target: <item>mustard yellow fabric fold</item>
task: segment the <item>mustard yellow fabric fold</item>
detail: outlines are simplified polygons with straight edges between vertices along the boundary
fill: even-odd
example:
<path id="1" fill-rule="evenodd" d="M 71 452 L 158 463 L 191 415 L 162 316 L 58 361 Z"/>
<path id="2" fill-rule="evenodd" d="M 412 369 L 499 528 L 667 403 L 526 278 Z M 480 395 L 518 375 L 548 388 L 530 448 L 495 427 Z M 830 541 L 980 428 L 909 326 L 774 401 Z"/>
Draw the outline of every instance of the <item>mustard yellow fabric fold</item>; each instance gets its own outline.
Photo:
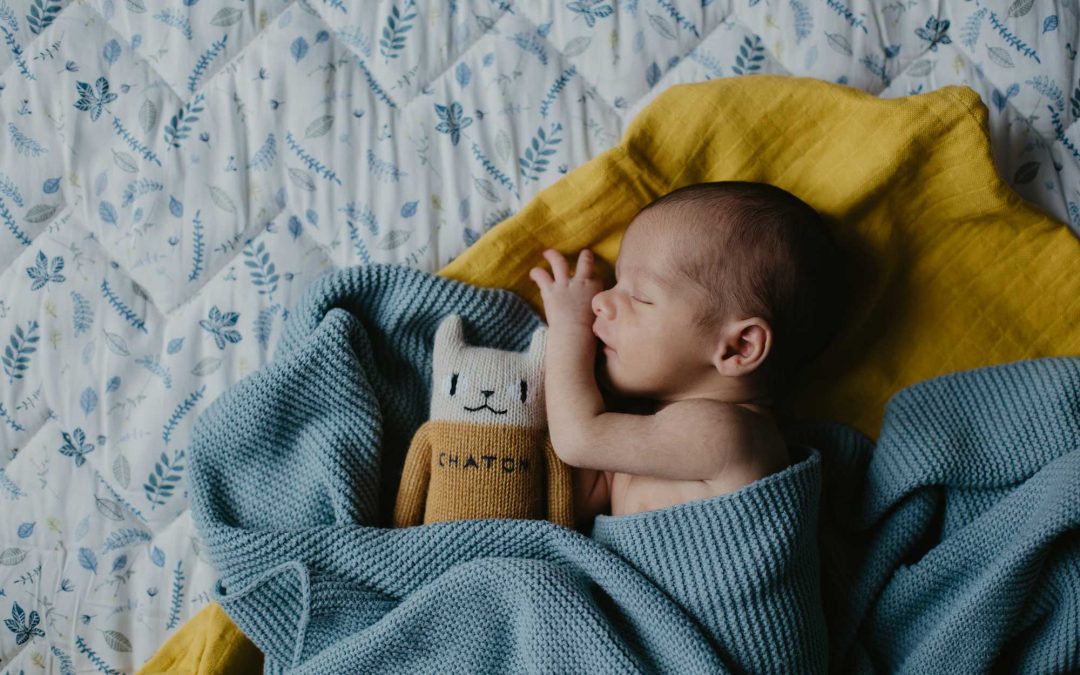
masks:
<path id="1" fill-rule="evenodd" d="M 886 401 L 900 389 L 919 381 L 953 371 L 1035 357 L 1080 354 L 1080 244 L 1065 226 L 1019 196 L 997 176 L 991 156 L 985 105 L 971 88 L 951 86 L 909 98 L 881 99 L 856 89 L 808 78 L 756 75 L 669 87 L 633 119 L 622 141 L 538 194 L 518 213 L 497 226 L 442 270 L 442 275 L 475 285 L 512 289 L 543 311 L 528 272 L 548 246 L 569 253 L 592 247 L 609 282 L 621 235 L 636 212 L 654 198 L 688 183 L 718 180 L 767 181 L 795 194 L 822 213 L 857 269 L 852 313 L 830 348 L 808 370 L 795 396 L 794 411 L 801 416 L 845 422 L 876 438 Z M 211 604 L 175 634 L 140 672 L 257 672 L 251 646 L 216 604 Z"/>
<path id="2" fill-rule="evenodd" d="M 239 630 L 218 603 L 210 603 L 188 621 L 162 645 L 152 658 L 139 669 L 138 675 L 155 675 L 159 673 L 213 675 L 242 675 L 248 673 L 261 673 L 263 669 L 263 656 L 250 640 Z"/>
<path id="3" fill-rule="evenodd" d="M 654 198 L 686 184 L 720 179 L 770 182 L 800 197 L 823 214 L 857 268 L 852 317 L 841 329 L 833 345 L 805 374 L 792 408 L 799 416 L 845 422 L 876 438 L 887 399 L 907 385 L 949 372 L 1034 357 L 1080 354 L 1080 243 L 1064 225 L 1023 199 L 998 177 L 991 157 L 986 107 L 971 88 L 951 86 L 912 97 L 882 100 L 860 90 L 809 78 L 757 75 L 669 87 L 631 122 L 621 142 L 538 194 L 520 212 L 495 227 L 439 273 L 477 285 L 512 289 L 540 309 L 539 296 L 527 274 L 546 246 L 569 253 L 588 246 L 609 264 L 614 262 L 622 232 L 639 209 Z"/>

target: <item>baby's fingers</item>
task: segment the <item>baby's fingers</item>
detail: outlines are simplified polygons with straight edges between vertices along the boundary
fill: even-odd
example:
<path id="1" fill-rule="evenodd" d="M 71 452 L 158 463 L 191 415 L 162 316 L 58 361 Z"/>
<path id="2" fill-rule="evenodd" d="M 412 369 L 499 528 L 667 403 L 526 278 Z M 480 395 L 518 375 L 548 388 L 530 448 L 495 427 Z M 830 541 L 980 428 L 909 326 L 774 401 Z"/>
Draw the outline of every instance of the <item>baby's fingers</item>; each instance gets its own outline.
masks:
<path id="1" fill-rule="evenodd" d="M 575 278 L 582 278 L 586 279 L 592 277 L 594 266 L 594 260 L 592 252 L 588 249 L 584 249 L 579 253 L 576 265 L 575 274 Z"/>
<path id="2" fill-rule="evenodd" d="M 529 278 L 535 282 L 541 289 L 544 289 L 553 282 L 551 275 L 545 270 L 538 267 L 533 267 L 529 273 Z"/>
<path id="3" fill-rule="evenodd" d="M 544 257 L 547 259 L 551 266 L 555 282 L 565 282 L 569 277 L 569 267 L 567 262 L 561 253 L 552 249 L 548 249 L 543 252 Z"/>

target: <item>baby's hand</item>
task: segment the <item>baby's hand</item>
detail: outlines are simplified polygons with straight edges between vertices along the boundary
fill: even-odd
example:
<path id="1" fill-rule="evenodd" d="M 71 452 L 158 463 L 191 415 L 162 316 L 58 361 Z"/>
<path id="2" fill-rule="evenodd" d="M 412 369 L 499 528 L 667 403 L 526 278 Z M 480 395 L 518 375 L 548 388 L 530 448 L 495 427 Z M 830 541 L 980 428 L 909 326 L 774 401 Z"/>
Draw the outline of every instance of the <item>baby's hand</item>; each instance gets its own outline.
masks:
<path id="1" fill-rule="evenodd" d="M 578 257 L 575 274 L 571 277 L 568 263 L 561 253 L 548 248 L 543 254 L 551 265 L 554 278 L 543 268 L 537 267 L 530 269 L 529 277 L 539 286 L 544 304 L 548 324 L 553 327 L 565 325 L 583 327 L 591 332 L 594 316 L 591 304 L 592 298 L 603 290 L 603 281 L 593 277 L 593 253 L 587 249 L 581 251 Z"/>

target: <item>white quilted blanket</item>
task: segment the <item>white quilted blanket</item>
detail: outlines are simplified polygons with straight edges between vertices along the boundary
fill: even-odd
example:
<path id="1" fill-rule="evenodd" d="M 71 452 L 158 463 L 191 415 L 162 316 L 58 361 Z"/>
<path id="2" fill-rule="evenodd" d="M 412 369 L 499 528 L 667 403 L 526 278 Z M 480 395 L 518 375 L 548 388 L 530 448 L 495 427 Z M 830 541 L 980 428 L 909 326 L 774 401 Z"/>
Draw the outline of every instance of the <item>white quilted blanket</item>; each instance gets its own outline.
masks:
<path id="1" fill-rule="evenodd" d="M 0 522 L 0 667 L 11 673 L 132 672 L 205 603 L 214 577 L 188 515 L 184 455 L 193 419 L 228 386 L 267 361 L 298 294 L 319 274 L 338 266 L 393 260 L 434 272 L 560 176 L 614 144 L 636 111 L 671 84 L 769 72 L 820 77 L 893 98 L 960 83 L 979 91 L 989 109 L 998 171 L 1023 195 L 1080 232 L 1080 133 L 1072 122 L 1080 115 L 1075 59 L 1080 38 L 1079 0 L 862 1 L 850 0 L 395 0 L 376 3 L 344 0 L 0 0 Z"/>

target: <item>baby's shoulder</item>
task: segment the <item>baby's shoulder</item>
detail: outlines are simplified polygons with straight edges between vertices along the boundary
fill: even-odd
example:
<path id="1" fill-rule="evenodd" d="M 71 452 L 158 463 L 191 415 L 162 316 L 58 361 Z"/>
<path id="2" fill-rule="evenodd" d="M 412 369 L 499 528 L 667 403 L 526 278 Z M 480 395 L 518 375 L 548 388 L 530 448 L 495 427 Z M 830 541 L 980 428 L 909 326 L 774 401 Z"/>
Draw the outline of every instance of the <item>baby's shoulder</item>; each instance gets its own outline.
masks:
<path id="1" fill-rule="evenodd" d="M 670 403 L 664 409 L 669 415 L 677 416 L 688 432 L 699 437 L 718 439 L 712 447 L 714 451 L 723 454 L 728 471 L 746 472 L 758 478 L 786 467 L 789 462 L 787 446 L 781 431 L 771 415 L 758 412 L 737 404 L 707 399 L 691 399 Z"/>

